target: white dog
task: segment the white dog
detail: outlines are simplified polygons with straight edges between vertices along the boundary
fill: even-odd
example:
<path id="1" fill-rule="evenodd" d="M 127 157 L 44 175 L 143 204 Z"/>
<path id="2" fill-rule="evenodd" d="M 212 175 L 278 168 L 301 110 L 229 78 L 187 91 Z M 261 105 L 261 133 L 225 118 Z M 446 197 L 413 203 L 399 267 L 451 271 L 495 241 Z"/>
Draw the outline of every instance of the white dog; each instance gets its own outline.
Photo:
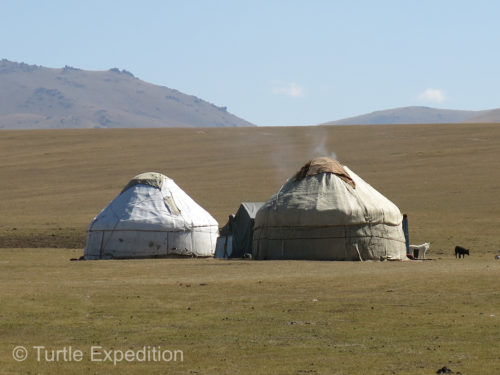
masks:
<path id="1" fill-rule="evenodd" d="M 425 244 L 417 245 L 410 245 L 410 250 L 419 250 L 419 255 L 418 257 L 422 259 L 426 259 L 426 253 L 430 246 L 430 243 L 423 243 Z"/>

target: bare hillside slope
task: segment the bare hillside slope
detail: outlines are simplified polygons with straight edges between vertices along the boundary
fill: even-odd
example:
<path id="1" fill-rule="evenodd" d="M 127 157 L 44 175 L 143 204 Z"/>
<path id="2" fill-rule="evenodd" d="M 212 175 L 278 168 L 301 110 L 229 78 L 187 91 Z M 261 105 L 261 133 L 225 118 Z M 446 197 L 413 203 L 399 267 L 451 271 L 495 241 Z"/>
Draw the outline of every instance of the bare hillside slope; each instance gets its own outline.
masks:
<path id="1" fill-rule="evenodd" d="M 70 128 L 147 128 L 170 127 L 219 127 L 252 126 L 254 125 L 228 112 L 226 107 L 220 107 L 193 96 L 187 95 L 173 89 L 148 83 L 134 77 L 132 73 L 114 68 L 107 71 L 87 71 L 69 67 L 54 69 L 39 66 L 13 62 L 4 59 L 0 61 L 0 129 L 47 129 Z"/>
<path id="2" fill-rule="evenodd" d="M 500 110 L 491 110 L 475 111 L 459 110 L 443 109 L 419 106 L 411 106 L 377 111 L 361 115 L 328 122 L 322 125 L 369 125 L 392 124 L 444 124 L 470 122 L 483 123 L 500 122 Z"/>

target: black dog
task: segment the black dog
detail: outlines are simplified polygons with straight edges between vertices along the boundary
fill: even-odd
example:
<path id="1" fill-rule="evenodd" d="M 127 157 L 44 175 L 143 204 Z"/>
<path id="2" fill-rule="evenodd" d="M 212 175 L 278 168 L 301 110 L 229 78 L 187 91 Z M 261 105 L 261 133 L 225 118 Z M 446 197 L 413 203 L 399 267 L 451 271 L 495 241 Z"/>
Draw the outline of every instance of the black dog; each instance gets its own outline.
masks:
<path id="1" fill-rule="evenodd" d="M 465 249 L 465 248 L 460 246 L 456 246 L 455 249 L 455 254 L 456 258 L 464 258 L 465 255 L 470 255 L 469 250 L 470 249 Z"/>

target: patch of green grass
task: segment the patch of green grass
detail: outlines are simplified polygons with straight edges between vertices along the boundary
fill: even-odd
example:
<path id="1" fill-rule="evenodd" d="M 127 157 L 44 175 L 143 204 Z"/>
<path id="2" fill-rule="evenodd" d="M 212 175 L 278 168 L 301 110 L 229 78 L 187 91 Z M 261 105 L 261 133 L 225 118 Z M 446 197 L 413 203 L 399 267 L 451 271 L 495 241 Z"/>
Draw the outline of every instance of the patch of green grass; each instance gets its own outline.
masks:
<path id="1" fill-rule="evenodd" d="M 3 373 L 85 373 L 254 374 L 429 374 L 444 366 L 466 374 L 500 373 L 499 332 L 498 327 L 500 296 L 497 286 L 500 263 L 489 256 L 474 257 L 458 260 L 450 257 L 426 262 L 388 262 L 230 261 L 207 259 L 174 259 L 70 262 L 68 258 L 81 256 L 81 251 L 42 249 L 7 249 L 0 252 L 0 301 L 0 365 Z M 110 363 L 91 363 L 89 350 L 93 344 L 107 349 L 136 350 L 149 346 L 183 350 L 184 362 Z M 71 346 L 84 352 L 84 360 L 80 362 L 38 363 L 33 357 L 33 349 L 27 362 L 18 363 L 11 358 L 11 351 L 17 345 L 31 346 L 40 345 L 55 349 Z"/>

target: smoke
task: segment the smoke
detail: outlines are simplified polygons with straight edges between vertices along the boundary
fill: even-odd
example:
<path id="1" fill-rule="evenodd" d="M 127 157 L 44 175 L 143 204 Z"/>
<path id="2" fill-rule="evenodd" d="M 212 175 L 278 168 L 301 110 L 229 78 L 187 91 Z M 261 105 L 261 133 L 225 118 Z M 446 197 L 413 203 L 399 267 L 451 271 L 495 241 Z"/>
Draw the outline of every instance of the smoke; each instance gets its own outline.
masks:
<path id="1" fill-rule="evenodd" d="M 298 148 L 293 139 L 286 136 L 280 140 L 279 145 L 275 151 L 271 153 L 272 162 L 274 167 L 274 176 L 278 184 L 281 184 L 288 180 L 292 176 L 294 172 L 301 167 L 296 165 L 296 161 L 298 154 L 297 150 Z"/>
<path id="2" fill-rule="evenodd" d="M 309 159 L 311 159 L 317 157 L 329 157 L 335 160 L 337 160 L 337 156 L 335 152 L 329 150 L 326 146 L 327 137 L 322 137 L 314 148 L 312 152 L 309 154 L 311 155 Z"/>
<path id="3" fill-rule="evenodd" d="M 299 136 L 290 134 L 283 132 L 280 136 L 280 142 L 271 154 L 271 160 L 274 167 L 274 175 L 278 182 L 283 183 L 297 172 L 305 163 L 314 158 L 319 157 L 329 157 L 338 161 L 336 152 L 331 149 L 328 145 L 329 137 L 327 130 L 319 127 L 314 127 L 303 131 L 305 132 Z"/>

